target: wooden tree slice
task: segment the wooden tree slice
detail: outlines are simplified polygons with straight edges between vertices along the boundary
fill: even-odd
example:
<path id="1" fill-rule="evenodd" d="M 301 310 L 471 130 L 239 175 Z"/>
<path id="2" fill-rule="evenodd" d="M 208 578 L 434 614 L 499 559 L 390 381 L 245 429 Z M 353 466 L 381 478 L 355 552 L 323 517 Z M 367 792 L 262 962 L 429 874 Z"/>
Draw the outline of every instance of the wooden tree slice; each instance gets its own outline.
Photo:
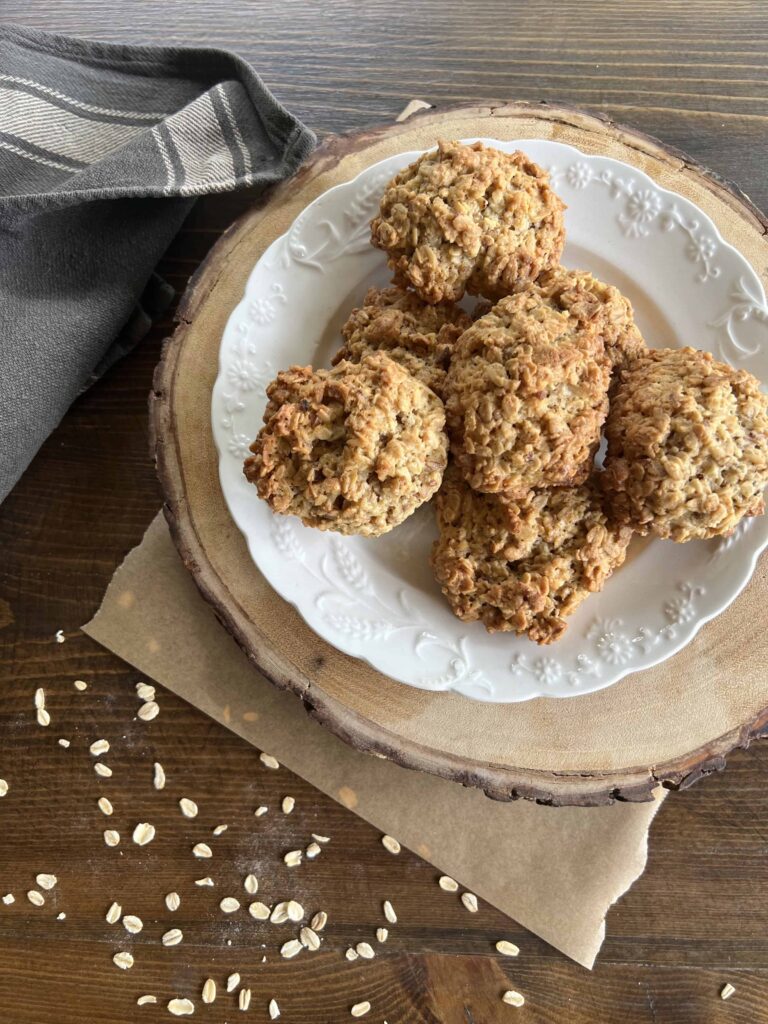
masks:
<path id="1" fill-rule="evenodd" d="M 765 671 L 765 609 L 768 602 L 768 562 L 763 558 L 748 588 L 726 612 L 707 625 L 682 652 L 657 667 L 629 677 L 603 692 L 566 700 L 541 699 L 517 705 L 480 704 L 453 694 L 431 694 L 394 682 L 363 663 L 342 654 L 317 637 L 292 608 L 274 593 L 254 565 L 222 499 L 210 422 L 210 399 L 223 329 L 256 260 L 312 199 L 371 164 L 399 151 L 432 147 L 439 137 L 549 138 L 625 161 L 648 173 L 662 186 L 686 195 L 711 216 L 723 235 L 761 271 L 768 267 L 768 223 L 738 190 L 657 141 L 593 115 L 548 105 L 513 104 L 421 113 L 403 123 L 326 141 L 303 169 L 235 223 L 220 240 L 190 284 L 178 313 L 179 325 L 158 367 L 151 409 L 157 466 L 166 497 L 166 515 L 180 553 L 205 597 L 259 670 L 277 685 L 298 694 L 310 714 L 351 745 L 408 766 L 479 788 L 497 800 L 525 798 L 556 805 L 596 805 L 618 800 L 648 801 L 656 785 L 680 788 L 723 766 L 728 752 L 768 732 L 768 675 Z"/>

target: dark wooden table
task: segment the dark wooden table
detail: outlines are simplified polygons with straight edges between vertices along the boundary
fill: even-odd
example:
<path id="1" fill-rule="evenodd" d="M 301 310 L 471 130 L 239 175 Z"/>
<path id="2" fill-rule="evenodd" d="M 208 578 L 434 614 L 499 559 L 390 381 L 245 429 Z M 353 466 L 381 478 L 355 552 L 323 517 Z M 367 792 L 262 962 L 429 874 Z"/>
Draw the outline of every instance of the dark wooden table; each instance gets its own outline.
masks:
<path id="1" fill-rule="evenodd" d="M 169 318 L 129 357 L 75 405 L 0 511 L 0 640 L 3 699 L 0 709 L 0 775 L 13 783 L 0 804 L 0 891 L 16 894 L 16 904 L 0 907 L 0 1021 L 11 1024 L 97 1024 L 169 1020 L 165 1000 L 198 991 L 204 978 L 239 971 L 254 992 L 249 1019 L 266 1020 L 268 999 L 277 998 L 286 1024 L 332 1024 L 347 1020 L 354 1001 L 371 999 L 375 1024 L 491 1024 L 511 1019 L 558 1024 L 687 1024 L 768 1022 L 768 745 L 733 755 L 726 773 L 670 798 L 653 826 L 648 871 L 608 917 L 608 938 L 591 975 L 489 908 L 474 916 L 438 896 L 434 870 L 414 856 L 386 854 L 372 829 L 295 777 L 261 768 L 255 750 L 163 690 L 161 716 L 149 724 L 135 723 L 137 674 L 77 631 L 97 607 L 110 575 L 156 513 L 161 499 L 148 453 L 146 398 Z M 122 0 L 4 0 L 0 21 L 115 41 L 227 46 L 251 60 L 278 97 L 321 135 L 390 120 L 413 95 L 444 104 L 492 99 L 548 99 L 599 109 L 679 147 L 740 185 L 763 208 L 768 206 L 767 14 L 763 2 L 520 2 L 277 0 Z M 245 928 L 211 908 L 210 891 L 194 887 L 192 878 L 216 874 L 218 896 L 242 894 L 242 877 L 251 866 L 270 894 L 290 885 L 276 857 L 289 836 L 312 830 L 334 839 L 314 866 L 306 909 L 329 912 L 324 950 L 287 961 L 275 956 L 274 925 Z M 180 290 L 213 241 L 247 203 L 247 195 L 201 200 L 160 268 Z M 225 822 L 230 830 L 216 840 L 216 862 L 189 863 L 189 826 L 169 794 L 190 796 L 200 804 L 199 834 Z M 380 901 L 386 897 L 398 907 L 401 920 L 373 961 L 340 962 L 339 952 L 381 925 Z M 183 898 L 175 917 L 186 938 L 173 950 L 159 943 L 165 893 L 178 890 Z M 254 806 L 277 803 L 287 793 L 297 798 L 294 814 L 260 831 L 254 854 Z M 144 931 L 134 938 L 103 919 L 113 899 L 144 920 Z M 102 735 L 111 741 L 112 780 L 96 778 L 86 744 Z M 196 1018 L 219 1022 L 241 1019 L 231 996 L 206 1007 L 197 999 Z M 24 898 L 38 872 L 53 872 L 60 880 L 41 909 Z M 127 841 L 133 824 L 144 819 L 158 825 L 158 840 L 143 849 Z M 43 685 L 53 722 L 47 730 L 34 724 L 33 693 Z M 501 934 L 521 945 L 519 959 L 502 963 L 492 946 Z M 137 966 L 122 973 L 110 961 L 119 948 L 133 948 Z M 508 986 L 526 994 L 524 1009 L 501 1006 L 498 995 Z M 164 763 L 169 790 L 157 793 L 150 785 L 151 763 Z M 114 851 L 104 847 L 100 831 L 114 823 L 125 841 Z M 107 792 L 116 810 L 108 822 L 95 804 Z M 158 1007 L 134 1005 L 142 991 L 159 995 Z M 717 994 L 727 980 L 737 987 L 728 1003 Z M 76 677 L 90 682 L 84 694 L 73 689 Z"/>

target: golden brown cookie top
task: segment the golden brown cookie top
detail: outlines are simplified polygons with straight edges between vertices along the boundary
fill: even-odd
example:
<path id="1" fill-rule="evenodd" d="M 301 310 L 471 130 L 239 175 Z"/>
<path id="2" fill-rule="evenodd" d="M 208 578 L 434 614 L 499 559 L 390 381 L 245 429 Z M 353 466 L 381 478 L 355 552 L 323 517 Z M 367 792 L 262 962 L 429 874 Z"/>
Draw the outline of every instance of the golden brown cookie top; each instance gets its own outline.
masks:
<path id="1" fill-rule="evenodd" d="M 602 282 L 586 271 L 572 270 L 559 266 L 544 273 L 538 278 L 534 287 L 539 294 L 559 309 L 566 310 L 583 324 L 594 323 L 603 340 L 606 352 L 615 368 L 623 366 L 646 349 L 645 343 L 634 321 L 634 313 L 631 303 L 616 287 Z"/>
<path id="2" fill-rule="evenodd" d="M 557 308 L 534 290 L 505 298 L 466 330 L 457 343 L 445 385 L 446 413 L 454 457 L 469 484 L 477 490 L 520 497 L 532 488 L 580 483 L 588 477 L 608 404 L 610 364 L 594 322 L 583 323 L 569 311 Z"/>
<path id="3" fill-rule="evenodd" d="M 563 203 L 550 188 L 547 173 L 520 151 L 510 154 L 476 143 L 471 145 L 441 141 L 435 150 L 429 151 L 394 177 L 383 193 L 379 215 L 371 222 L 371 243 L 386 252 L 397 283 L 414 288 L 421 298 L 430 303 L 459 300 L 466 290 L 495 300 L 525 287 L 545 270 L 557 264 L 564 245 Z"/>
<path id="4" fill-rule="evenodd" d="M 305 525 L 347 534 L 379 535 L 399 524 L 438 489 L 447 459 L 443 404 L 435 394 L 385 355 L 379 353 L 363 358 L 359 364 L 343 362 L 332 370 L 294 367 L 280 373 L 267 389 L 268 402 L 263 426 L 244 465 L 244 474 L 275 512 L 300 516 Z"/>
<path id="5" fill-rule="evenodd" d="M 768 400 L 754 376 L 715 360 L 710 353 L 685 348 L 649 350 L 621 372 L 606 424 L 608 448 L 603 479 L 616 515 L 640 531 L 679 541 L 728 534 L 742 518 L 764 512 L 763 492 L 768 480 Z"/>
<path id="6" fill-rule="evenodd" d="M 383 352 L 438 394 L 442 395 L 445 376 L 456 340 L 471 322 L 469 315 L 450 302 L 432 305 L 423 302 L 415 293 L 395 286 L 384 289 L 370 288 L 362 306 L 353 310 L 341 331 L 346 342 L 332 359 L 334 365 L 343 360 L 358 362 L 366 355 L 379 351 Z"/>
<path id="7" fill-rule="evenodd" d="M 448 467 L 437 500 L 438 539 L 433 548 L 432 560 L 434 572 L 455 614 L 464 621 L 481 620 L 489 632 L 512 631 L 543 644 L 559 639 L 566 627 L 565 620 L 589 593 L 600 590 L 611 571 L 623 563 L 632 532 L 629 528 L 615 525 L 605 513 L 599 488 L 591 480 L 581 486 L 532 491 L 520 501 L 474 491 L 464 482 L 454 465 Z"/>

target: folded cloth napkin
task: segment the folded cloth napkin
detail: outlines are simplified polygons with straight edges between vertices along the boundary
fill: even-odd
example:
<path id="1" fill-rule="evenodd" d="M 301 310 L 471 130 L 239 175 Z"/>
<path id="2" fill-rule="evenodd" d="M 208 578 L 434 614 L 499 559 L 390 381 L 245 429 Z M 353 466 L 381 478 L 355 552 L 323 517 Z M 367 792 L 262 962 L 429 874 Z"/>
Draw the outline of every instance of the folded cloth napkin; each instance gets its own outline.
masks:
<path id="1" fill-rule="evenodd" d="M 260 190 L 289 175 L 312 149 L 315 137 L 274 99 L 250 66 L 234 54 L 207 48 L 179 49 L 111 45 L 13 28 L 0 28 L 0 441 L 0 502 L 77 395 L 137 340 L 172 298 L 173 291 L 152 272 L 198 195 L 249 186 Z"/>

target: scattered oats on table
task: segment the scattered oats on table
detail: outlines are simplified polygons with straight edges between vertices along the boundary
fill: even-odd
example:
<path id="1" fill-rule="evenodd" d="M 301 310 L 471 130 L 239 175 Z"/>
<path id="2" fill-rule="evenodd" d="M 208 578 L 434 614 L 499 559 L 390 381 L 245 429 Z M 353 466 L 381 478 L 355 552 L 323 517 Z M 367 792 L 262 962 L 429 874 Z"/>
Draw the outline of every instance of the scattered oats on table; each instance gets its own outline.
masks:
<path id="1" fill-rule="evenodd" d="M 45 727 L 49 726 L 51 720 L 49 712 L 44 708 L 39 708 L 36 713 L 37 722 L 40 726 Z"/>
<path id="2" fill-rule="evenodd" d="M 177 928 L 173 928 L 163 934 L 161 939 L 163 946 L 168 947 L 175 946 L 182 942 L 183 938 L 183 934 L 181 930 Z"/>
<path id="3" fill-rule="evenodd" d="M 106 918 L 107 923 L 114 924 L 118 922 L 122 915 L 122 906 L 114 901 L 107 911 Z"/>
<path id="4" fill-rule="evenodd" d="M 103 796 L 98 799 L 97 804 L 100 811 L 106 816 L 111 816 L 113 813 L 113 806 L 110 800 L 106 797 Z"/>
<path id="5" fill-rule="evenodd" d="M 301 928 L 299 936 L 301 943 L 307 948 L 312 951 L 315 951 L 320 948 L 321 942 L 320 938 L 311 927 L 306 926 Z"/>
<path id="6" fill-rule="evenodd" d="M 135 687 L 136 689 L 137 695 L 142 701 L 146 702 L 155 701 L 155 687 L 143 682 L 138 682 Z"/>
<path id="7" fill-rule="evenodd" d="M 40 907 L 44 905 L 45 899 L 39 891 L 35 890 L 31 890 L 27 892 L 28 901 L 35 906 Z"/>
<path id="8" fill-rule="evenodd" d="M 8 782 L 4 779 L 0 779 L 0 797 L 4 797 L 9 791 L 9 786 Z"/>
<path id="9" fill-rule="evenodd" d="M 293 958 L 301 952 L 303 948 L 302 943 L 297 939 L 292 939 L 281 945 L 280 953 L 283 958 Z"/>
<path id="10" fill-rule="evenodd" d="M 285 796 L 282 801 L 281 806 L 282 810 L 285 815 L 290 814 L 294 810 L 295 804 L 295 799 L 291 796 Z"/>
<path id="11" fill-rule="evenodd" d="M 238 997 L 238 1003 L 240 1011 L 247 1011 L 249 1008 L 251 1000 L 251 988 L 244 988 L 240 990 Z"/>
<path id="12" fill-rule="evenodd" d="M 260 805 L 254 813 L 254 816 L 259 817 L 265 815 L 268 811 L 268 807 L 264 805 Z"/>
<path id="13" fill-rule="evenodd" d="M 46 873 L 40 873 L 36 875 L 35 881 L 42 889 L 49 890 L 53 889 L 56 885 L 58 880 L 55 875 Z"/>
<path id="14" fill-rule="evenodd" d="M 383 835 L 381 839 L 382 844 L 389 853 L 396 855 L 401 852 L 401 845 L 396 839 L 388 835 Z"/>
<path id="15" fill-rule="evenodd" d="M 365 942 L 361 942 L 356 945 L 355 949 L 358 955 L 359 956 L 364 959 L 373 959 L 375 956 L 375 952 L 369 943 Z"/>
<path id="16" fill-rule="evenodd" d="M 317 842 L 321 844 L 326 844 L 330 842 L 330 838 L 328 837 L 312 833 L 312 838 Z"/>
<path id="17" fill-rule="evenodd" d="M 478 911 L 477 897 L 472 893 L 467 891 L 461 894 L 461 901 L 464 906 L 469 912 L 474 913 Z"/>
<path id="18" fill-rule="evenodd" d="M 202 989 L 202 1000 L 204 1004 L 212 1004 L 216 998 L 216 983 L 214 979 L 208 978 L 205 982 Z"/>
<path id="19" fill-rule="evenodd" d="M 378 942 L 383 943 L 387 942 L 388 936 L 388 929 L 382 927 L 378 927 L 376 931 L 376 937 Z"/>
<path id="20" fill-rule="evenodd" d="M 285 854 L 283 860 L 287 867 L 294 867 L 300 865 L 302 860 L 302 850 L 292 850 Z"/>
<path id="21" fill-rule="evenodd" d="M 513 990 L 507 990 L 502 996 L 502 1003 L 516 1007 L 520 1007 L 524 1005 L 525 1000 L 522 994 Z"/>
<path id="22" fill-rule="evenodd" d="M 181 899 L 178 893 L 174 891 L 172 891 L 165 896 L 165 903 L 168 910 L 174 912 L 179 909 Z"/>
<path id="23" fill-rule="evenodd" d="M 245 891 L 250 895 L 252 895 L 258 892 L 258 878 L 250 872 L 245 878 L 243 883 Z"/>
<path id="24" fill-rule="evenodd" d="M 64 631 L 60 629 L 55 632 L 55 641 L 60 644 L 66 642 L 66 637 L 63 632 Z"/>
<path id="25" fill-rule="evenodd" d="M 358 954 L 353 947 L 348 947 L 345 952 L 345 956 L 348 961 L 354 961 L 358 958 Z"/>
<path id="26" fill-rule="evenodd" d="M 110 847 L 116 847 L 120 842 L 120 835 L 118 831 L 112 829 L 104 830 L 103 837 L 106 845 Z"/>
<path id="27" fill-rule="evenodd" d="M 730 983 L 726 983 L 723 987 L 720 992 L 720 998 L 723 1000 L 727 1000 L 734 994 L 736 990 L 734 986 Z"/>
<path id="28" fill-rule="evenodd" d="M 219 905 L 221 910 L 226 914 L 233 913 L 240 909 L 240 903 L 235 897 L 226 897 L 221 900 Z"/>
<path id="29" fill-rule="evenodd" d="M 262 902 L 252 902 L 248 909 L 251 916 L 257 920 L 267 920 L 270 915 L 270 908 Z"/>
<path id="30" fill-rule="evenodd" d="M 503 955 L 515 957 L 519 955 L 520 949 L 513 943 L 506 940 L 498 940 L 495 945 L 496 950 Z"/>
<path id="31" fill-rule="evenodd" d="M 159 713 L 159 705 L 154 701 L 148 701 L 142 704 L 137 713 L 138 717 L 143 721 L 150 721 L 157 717 Z"/>
<path id="32" fill-rule="evenodd" d="M 194 856 L 201 859 L 212 858 L 212 849 L 205 843 L 196 843 L 192 850 Z"/>
<path id="33" fill-rule="evenodd" d="M 115 965 L 122 970 L 130 969 L 134 963 L 134 959 L 131 953 L 126 951 L 120 951 L 115 953 L 112 959 Z"/>
<path id="34" fill-rule="evenodd" d="M 261 752 L 259 756 L 260 762 L 266 767 L 275 770 L 280 768 L 280 763 L 271 755 L 265 752 Z"/>
<path id="35" fill-rule="evenodd" d="M 44 689 L 41 687 L 37 688 L 34 694 L 34 707 L 39 710 L 45 707 L 45 696 Z"/>
<path id="36" fill-rule="evenodd" d="M 153 783 L 154 787 L 157 791 L 164 789 L 166 781 L 165 772 L 163 766 L 158 762 L 154 762 L 154 768 Z"/>
<path id="37" fill-rule="evenodd" d="M 74 681 L 74 686 L 78 691 L 82 692 L 86 690 L 88 684 L 84 681 L 79 679 Z"/>
<path id="38" fill-rule="evenodd" d="M 451 892 L 457 892 L 459 887 L 458 883 L 451 877 L 446 875 L 444 875 L 439 878 L 438 883 L 439 887 L 444 891 Z"/>
<path id="39" fill-rule="evenodd" d="M 195 881 L 195 885 L 202 887 L 211 887 L 215 884 L 213 880 L 209 875 L 205 877 Z"/>
<path id="40" fill-rule="evenodd" d="M 228 824 L 219 824 L 213 828 L 212 833 L 216 837 L 221 835 L 228 830 Z"/>
<path id="41" fill-rule="evenodd" d="M 312 916 L 310 923 L 310 927 L 316 932 L 322 931 L 324 929 L 328 919 L 327 913 L 323 911 L 319 911 Z"/>
<path id="42" fill-rule="evenodd" d="M 65 738 L 59 738 L 58 743 L 61 747 L 65 748 L 69 748 L 71 744 L 69 740 Z"/>
<path id="43" fill-rule="evenodd" d="M 321 847 L 316 842 L 312 842 L 306 847 L 305 854 L 308 859 L 314 859 L 319 855 L 321 851 Z"/>
<path id="44" fill-rule="evenodd" d="M 368 1014 L 371 1008 L 371 1005 L 369 1001 L 363 1001 L 353 1005 L 350 1010 L 351 1017 L 359 1018 Z"/>
<path id="45" fill-rule="evenodd" d="M 190 1000 L 186 998 L 173 998 L 167 1005 L 168 1011 L 173 1015 L 177 1016 L 190 1015 L 194 1013 L 194 1003 Z"/>
<path id="46" fill-rule="evenodd" d="M 2 897 L 2 902 L 6 905 L 10 905 L 15 902 L 15 898 L 12 893 L 8 893 Z"/>
<path id="47" fill-rule="evenodd" d="M 125 915 L 122 920 L 125 930 L 131 934 L 137 934 L 141 932 L 143 928 L 143 923 L 141 919 L 134 915 Z"/>
<path id="48" fill-rule="evenodd" d="M 300 922 L 304 916 L 304 908 L 297 900 L 289 900 L 286 905 L 286 912 L 288 919 L 295 923 Z"/>
<path id="49" fill-rule="evenodd" d="M 390 924 L 396 924 L 398 919 L 392 904 L 389 900 L 385 900 L 382 905 L 383 912 L 386 919 Z"/>
<path id="50" fill-rule="evenodd" d="M 155 827 L 151 824 L 143 821 L 135 826 L 132 837 L 134 842 L 138 845 L 143 846 L 149 843 L 155 838 L 156 832 Z"/>
<path id="51" fill-rule="evenodd" d="M 66 914 L 65 912 L 61 912 L 57 915 L 56 920 L 58 921 L 62 921 L 66 919 Z"/>
<path id="52" fill-rule="evenodd" d="M 99 739 L 91 744 L 89 749 L 91 754 L 98 757 L 110 751 L 110 746 L 109 741 L 105 739 Z"/>
<path id="53" fill-rule="evenodd" d="M 271 999 L 268 1008 L 270 1020 L 277 1020 L 280 1016 L 280 1011 L 278 1003 L 275 999 Z"/>
<path id="54" fill-rule="evenodd" d="M 138 997 L 137 1001 L 137 1005 L 141 1006 L 145 1005 L 156 1004 L 158 1000 L 156 996 L 148 994 Z"/>
<path id="55" fill-rule="evenodd" d="M 112 770 L 105 764 L 101 762 L 96 762 L 94 765 L 94 769 L 97 775 L 102 776 L 100 777 L 108 778 L 112 776 Z"/>
<path id="56" fill-rule="evenodd" d="M 184 797 L 179 800 L 180 809 L 183 815 L 188 818 L 193 818 L 197 816 L 198 812 L 198 805 L 192 800 Z"/>
<path id="57" fill-rule="evenodd" d="M 234 972 L 228 976 L 226 983 L 226 989 L 227 993 L 232 993 L 237 988 L 240 983 L 240 973 Z"/>

